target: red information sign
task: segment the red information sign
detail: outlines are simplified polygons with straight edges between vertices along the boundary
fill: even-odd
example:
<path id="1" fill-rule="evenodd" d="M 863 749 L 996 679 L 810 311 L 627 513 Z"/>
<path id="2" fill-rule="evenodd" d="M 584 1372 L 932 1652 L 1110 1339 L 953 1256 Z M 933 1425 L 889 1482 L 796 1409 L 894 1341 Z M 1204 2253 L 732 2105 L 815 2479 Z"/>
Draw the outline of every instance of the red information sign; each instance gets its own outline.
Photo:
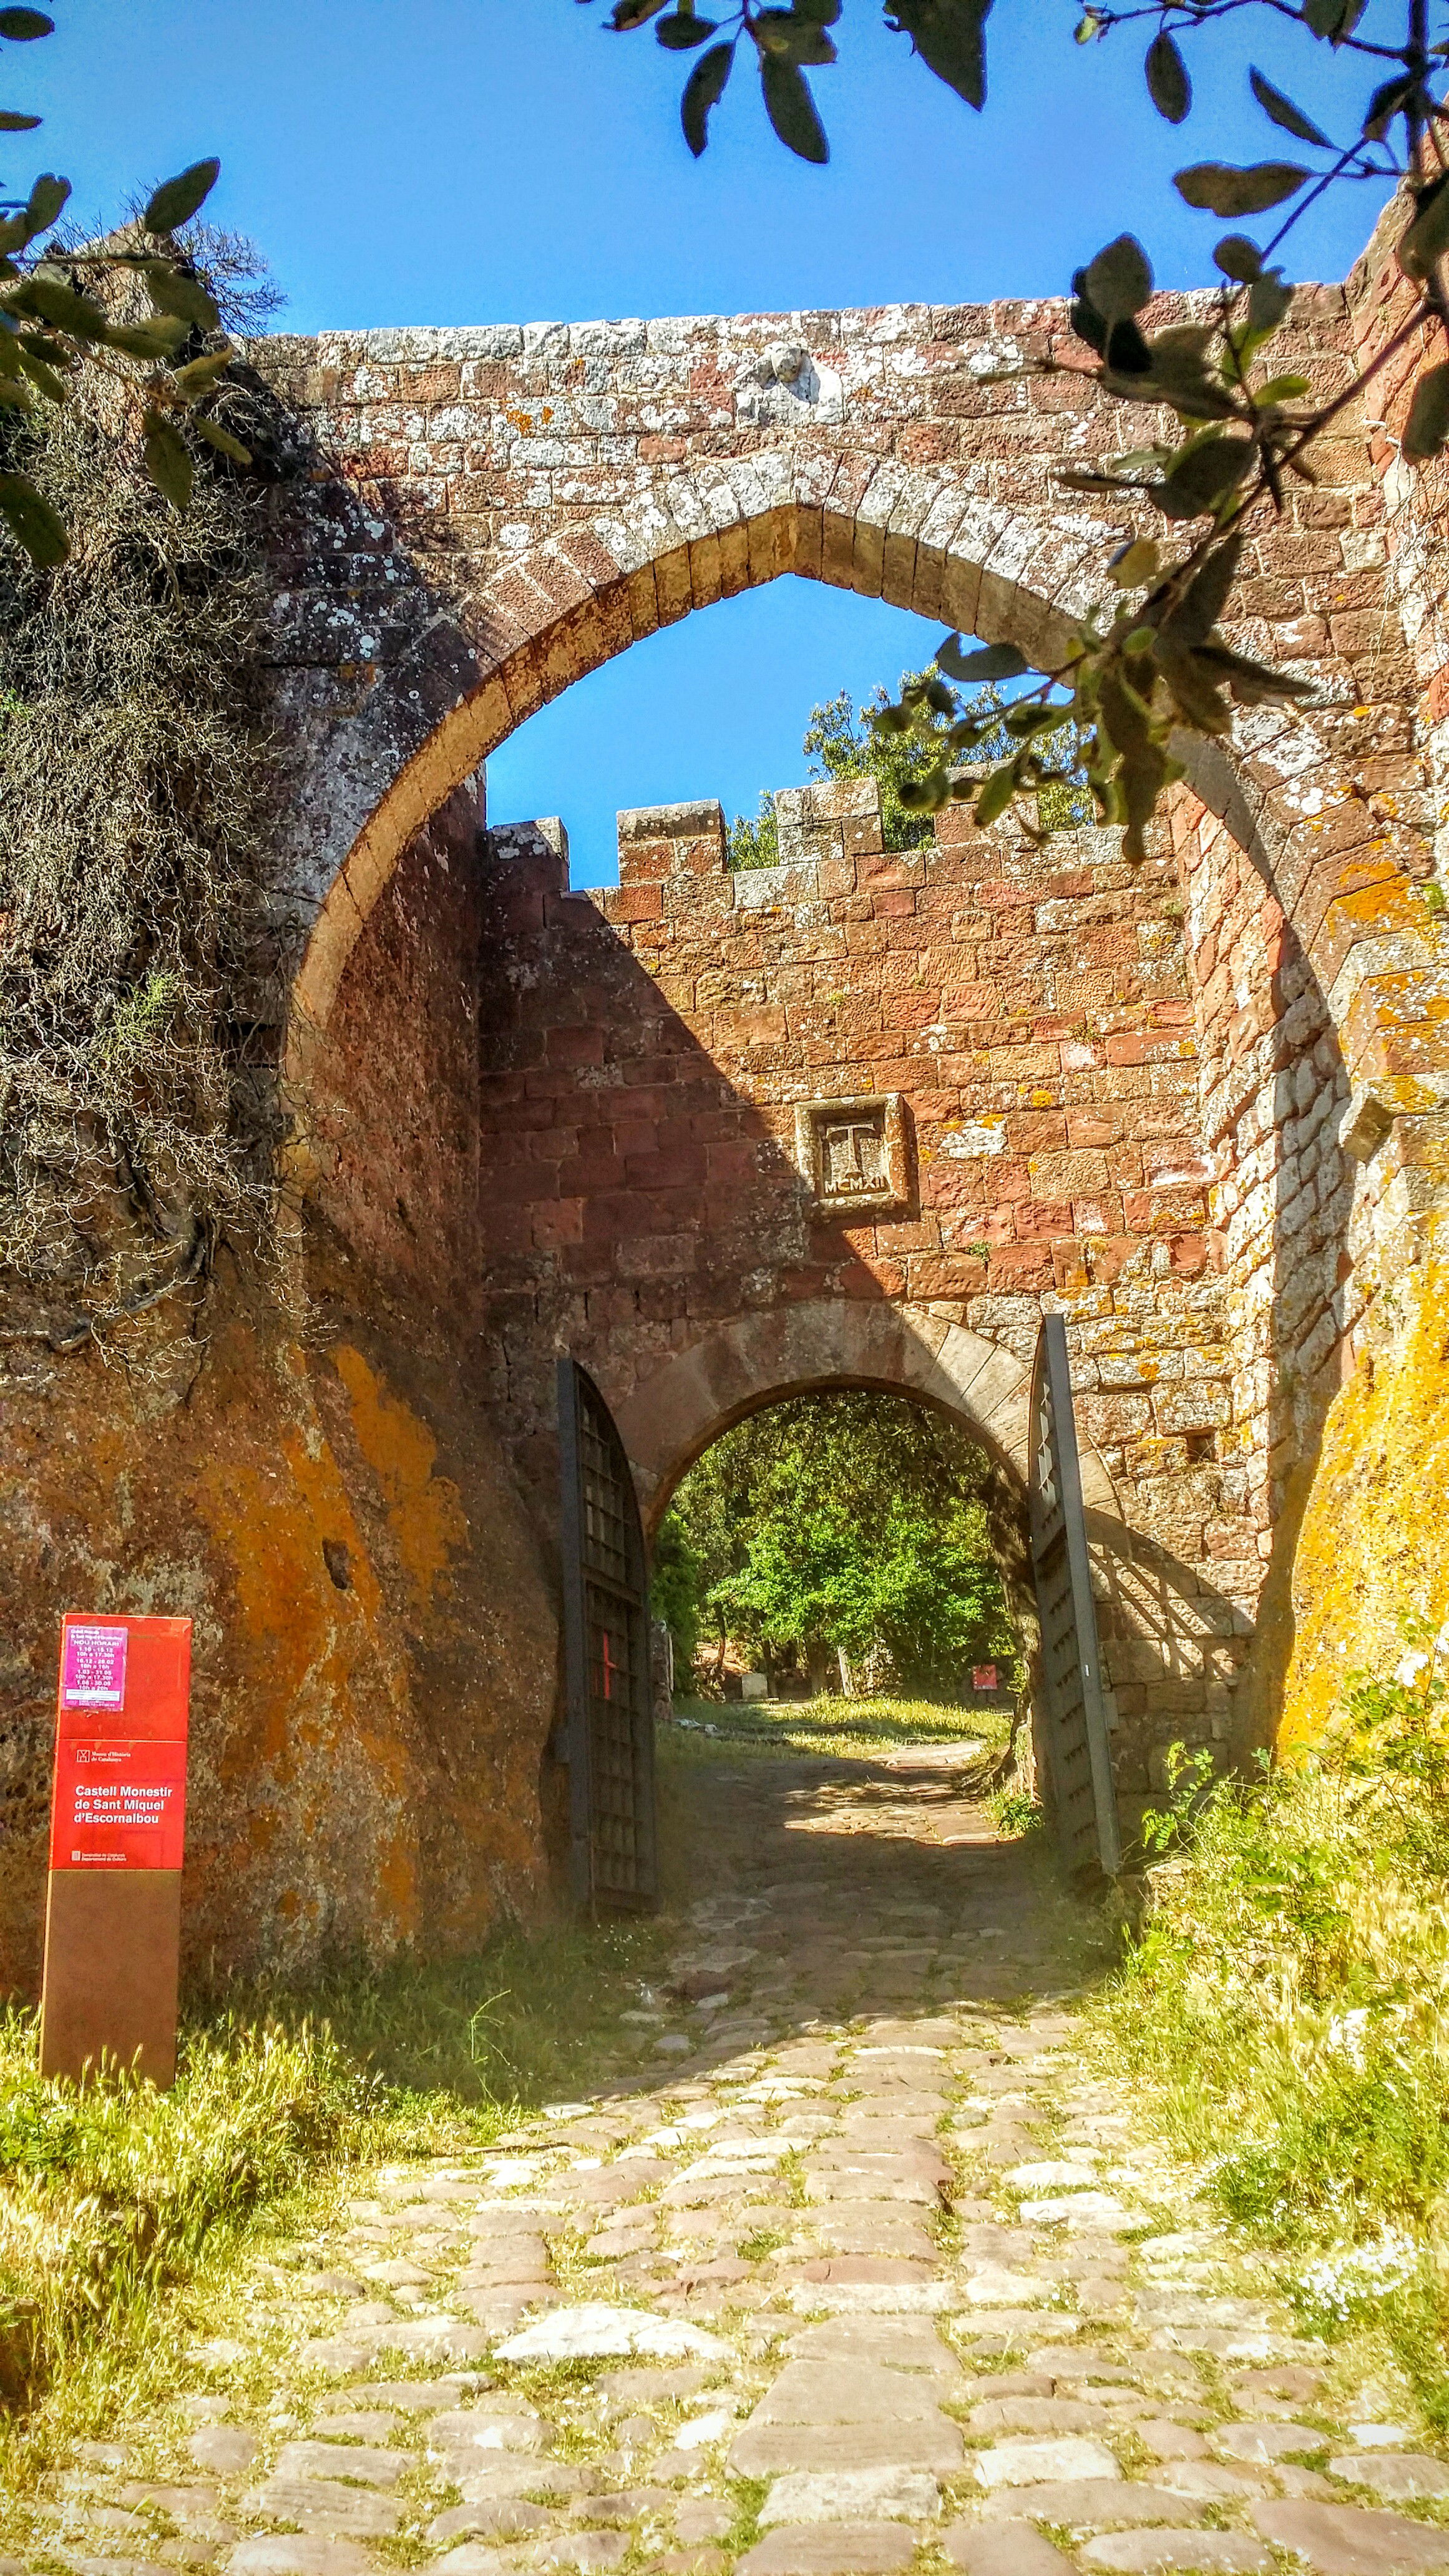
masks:
<path id="1" fill-rule="evenodd" d="M 52 1871 L 180 1870 L 183 1861 L 191 1621 L 151 1618 L 104 1620 L 68 1614 L 63 1625 L 50 1863 Z"/>
<path id="2" fill-rule="evenodd" d="M 973 1667 L 972 1679 L 974 1691 L 995 1691 L 998 1686 L 998 1667 L 993 1663 Z"/>

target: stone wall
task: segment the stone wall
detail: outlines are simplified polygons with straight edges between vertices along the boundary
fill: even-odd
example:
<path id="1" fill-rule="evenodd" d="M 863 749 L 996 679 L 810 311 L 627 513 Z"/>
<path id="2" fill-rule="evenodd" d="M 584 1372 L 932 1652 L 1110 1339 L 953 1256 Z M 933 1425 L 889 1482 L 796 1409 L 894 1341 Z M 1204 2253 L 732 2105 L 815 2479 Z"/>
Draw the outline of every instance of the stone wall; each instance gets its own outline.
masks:
<path id="1" fill-rule="evenodd" d="M 305 1974 L 327 1955 L 474 1944 L 500 1912 L 528 1916 L 547 1900 L 540 1776 L 556 1691 L 556 1581 L 482 1402 L 460 1365 L 458 1308 L 471 1274 L 476 1192 L 478 848 L 475 812 L 453 805 L 420 839 L 375 917 L 340 1027 L 347 1031 L 349 1097 L 332 1103 L 338 1147 L 327 1159 L 328 1211 L 289 1236 L 281 1269 L 241 1271 L 228 1255 L 188 1313 L 158 1307 L 120 1354 L 59 1357 L 37 1348 L 10 1349 L 3 1401 L 9 1467 L 0 1508 L 0 1555 L 8 1604 L 0 1713 L 0 1989 L 33 1993 L 38 1972 L 59 1616 L 64 1609 L 191 1615 L 196 1628 L 184 1923 L 190 1985 L 266 1968 Z"/>
<path id="2" fill-rule="evenodd" d="M 1067 1312 L 1101 1569 L 1123 1789 L 1145 1790 L 1150 1749 L 1172 1733 L 1222 1741 L 1233 1734 L 1232 1685 L 1264 1572 L 1247 1479 L 1235 1451 L 1230 1356 L 1221 1339 L 1221 1238 L 1207 1221 L 1213 1161 L 1202 1134 L 1178 877 L 1170 856 L 1131 868 L 1113 832 L 1079 831 L 1037 849 L 1013 826 L 983 833 L 955 806 L 922 851 L 886 853 L 873 781 L 780 795 L 781 865 L 732 876 L 717 803 L 621 815 L 619 888 L 575 895 L 558 824 L 495 831 L 484 910 L 478 1232 L 481 1349 L 499 1430 L 547 1515 L 554 1485 L 552 1362 L 566 1348 L 587 1365 L 620 1417 L 651 1512 L 705 1441 L 751 1406 L 808 1383 L 896 1382 L 943 1404 L 996 1455 L 1019 1512 L 1025 1445 L 1023 1385 L 1045 1303 Z M 801 1105 L 885 1095 L 902 1101 L 908 1173 L 895 1206 L 851 1220 L 822 1204 L 800 1159 Z M 950 1352 L 964 1344 L 990 1376 L 950 1381 Z"/>
<path id="3" fill-rule="evenodd" d="M 659 625 L 786 572 L 855 589 L 1050 660 L 1098 590 L 1116 528 L 1064 499 L 1055 471 L 1116 447 L 1120 420 L 1083 379 L 1061 302 L 1036 303 L 275 339 L 254 352 L 277 397 L 271 650 L 281 751 L 292 766 L 289 867 L 312 924 L 285 1018 L 293 1227 L 279 1288 L 223 1261 L 192 1309 L 144 1320 L 123 1362 L 6 1344 L 0 1779 L 10 1840 L 0 1899 L 0 1975 L 33 1978 L 57 1620 L 63 1607 L 190 1610 L 197 1621 L 196 1763 L 186 1928 L 192 1970 L 313 1962 L 326 1948 L 472 1941 L 496 1911 L 542 1901 L 556 1667 L 548 1373 L 556 1346 L 577 1347 L 613 1399 L 653 1510 L 693 1451 L 768 1392 L 829 1380 L 902 1386 L 973 1426 L 997 1461 L 1003 1545 L 1017 1566 L 1026 1357 L 1044 1301 L 1068 1314 L 1125 1782 L 1136 1794 L 1164 1731 L 1224 1740 L 1320 1724 L 1344 1672 L 1396 1648 L 1404 1618 L 1444 1613 L 1446 993 L 1441 843 L 1449 740 L 1443 471 L 1408 474 L 1395 444 L 1425 347 L 1397 352 L 1256 543 L 1239 635 L 1318 683 L 1307 717 L 1253 710 L 1195 760 L 1162 856 L 1134 875 L 1100 834 L 1038 853 L 949 816 L 930 851 L 887 859 L 870 809 L 785 798 L 783 872 L 731 880 L 713 807 L 625 819 L 621 888 L 603 904 L 568 893 L 560 834 L 480 835 L 479 763 L 532 710 Z M 822 1212 L 797 1154 L 796 1107 L 841 1096 L 901 1096 L 909 1188 L 867 1222 Z M 1280 353 L 1326 391 L 1389 346 L 1402 301 L 1382 230 L 1345 286 L 1300 290 Z"/>

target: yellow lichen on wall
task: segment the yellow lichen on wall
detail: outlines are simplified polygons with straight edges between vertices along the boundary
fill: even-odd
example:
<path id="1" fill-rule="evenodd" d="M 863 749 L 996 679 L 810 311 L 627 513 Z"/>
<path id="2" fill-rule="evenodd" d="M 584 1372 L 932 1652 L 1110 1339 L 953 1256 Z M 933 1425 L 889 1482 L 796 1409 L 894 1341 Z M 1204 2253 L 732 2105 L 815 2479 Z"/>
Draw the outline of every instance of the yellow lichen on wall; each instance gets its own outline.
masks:
<path id="1" fill-rule="evenodd" d="M 1406 1629 L 1425 1620 L 1437 1625 L 1449 1610 L 1449 1261 L 1440 1250 L 1394 1288 L 1403 1316 L 1391 1350 L 1364 1357 L 1331 1408 L 1293 1567 L 1294 1638 L 1278 1738 L 1279 1752 L 1290 1755 L 1318 1742 L 1352 1675 L 1387 1670 L 1403 1653 Z"/>
<path id="2" fill-rule="evenodd" d="M 357 1348 L 343 1342 L 332 1353 L 334 1367 L 347 1390 L 360 1449 L 378 1480 L 400 1562 L 414 1587 L 420 1610 L 438 1593 L 445 1593 L 452 1550 L 465 1546 L 470 1532 L 457 1485 L 434 1473 L 438 1444 L 424 1424 L 384 1386 Z"/>

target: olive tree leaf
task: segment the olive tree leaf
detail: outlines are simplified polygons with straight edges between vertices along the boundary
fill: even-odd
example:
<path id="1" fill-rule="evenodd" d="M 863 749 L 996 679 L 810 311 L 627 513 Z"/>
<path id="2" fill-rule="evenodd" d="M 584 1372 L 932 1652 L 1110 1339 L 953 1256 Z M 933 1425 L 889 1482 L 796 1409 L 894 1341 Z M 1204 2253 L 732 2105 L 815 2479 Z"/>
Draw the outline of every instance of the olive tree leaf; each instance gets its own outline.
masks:
<path id="1" fill-rule="evenodd" d="M 1245 538 L 1238 530 L 1208 554 L 1176 607 L 1162 619 L 1161 635 L 1184 649 L 1205 642 L 1226 605 L 1242 554 Z"/>
<path id="2" fill-rule="evenodd" d="M 1255 452 L 1254 440 L 1246 436 L 1215 434 L 1199 438 L 1183 450 L 1161 483 L 1154 487 L 1153 496 L 1168 517 L 1192 518 L 1215 508 L 1248 474 Z"/>
<path id="3" fill-rule="evenodd" d="M 667 0 L 616 0 L 609 22 L 609 32 L 629 32 L 656 16 L 667 4 Z"/>
<path id="4" fill-rule="evenodd" d="M 717 23 L 690 14 L 676 13 L 659 19 L 656 28 L 656 40 L 664 48 L 674 50 L 687 50 L 695 48 L 717 32 Z"/>
<path id="5" fill-rule="evenodd" d="M 962 653 L 959 634 L 947 638 L 937 647 L 934 657 L 935 665 L 951 679 L 968 686 L 988 681 L 1016 678 L 1026 674 L 1031 666 L 1016 646 L 1005 644 L 985 646 L 971 653 Z"/>
<path id="6" fill-rule="evenodd" d="M 981 787 L 975 801 L 975 818 L 979 824 L 986 826 L 1000 817 L 1012 800 L 1016 784 L 1015 770 L 1013 764 L 1005 764 L 994 770 Z"/>
<path id="7" fill-rule="evenodd" d="M 0 8 L 0 37 L 19 42 L 33 41 L 54 33 L 54 22 L 46 13 L 27 7 L 11 6 Z"/>
<path id="8" fill-rule="evenodd" d="M 55 509 L 28 477 L 18 472 L 0 473 L 0 515 L 33 564 L 48 570 L 66 561 L 70 548 L 67 532 Z"/>
<path id="9" fill-rule="evenodd" d="M 193 415 L 193 427 L 214 449 L 245 467 L 253 462 L 251 451 L 218 423 L 202 415 Z"/>
<path id="10" fill-rule="evenodd" d="M 148 201 L 142 219 L 145 230 L 153 235 L 166 235 L 175 231 L 195 214 L 211 192 L 220 174 L 220 159 L 212 157 L 194 164 L 158 188 Z"/>
<path id="11" fill-rule="evenodd" d="M 1314 122 L 1255 68 L 1250 68 L 1250 84 L 1255 98 L 1274 124 L 1281 129 L 1310 144 L 1326 149 L 1332 149 L 1330 140 Z"/>
<path id="12" fill-rule="evenodd" d="M 105 311 L 90 299 L 79 294 L 55 276 L 32 274 L 3 298 L 5 308 L 12 313 L 39 320 L 82 340 L 102 340 L 108 327 Z"/>
<path id="13" fill-rule="evenodd" d="M 888 0 L 886 20 L 893 32 L 909 34 L 915 52 L 924 60 L 930 70 L 978 112 L 985 105 L 986 94 L 985 26 L 993 0 Z"/>
<path id="14" fill-rule="evenodd" d="M 196 358 L 175 372 L 174 383 L 190 402 L 196 400 L 213 390 L 232 364 L 233 354 L 230 348 Z"/>
<path id="15" fill-rule="evenodd" d="M 21 241 L 28 241 L 54 224 L 71 194 L 71 183 L 57 174 L 45 173 L 36 180 L 22 216 L 18 219 L 24 228 Z"/>
<path id="16" fill-rule="evenodd" d="M 1140 864 L 1148 856 L 1144 835 L 1164 788 L 1185 773 L 1160 742 L 1149 740 L 1125 750 L 1119 779 L 1124 801 L 1126 828 L 1122 845 L 1123 858 Z"/>
<path id="17" fill-rule="evenodd" d="M 1271 336 L 1286 316 L 1292 303 L 1293 290 L 1282 277 L 1281 272 L 1275 270 L 1261 274 L 1250 286 L 1248 302 L 1248 317 L 1249 329 L 1256 339 Z"/>
<path id="18" fill-rule="evenodd" d="M 177 316 L 157 315 L 134 324 L 108 325 L 99 336 L 106 346 L 142 360 L 166 360 L 188 336 L 189 326 Z"/>
<path id="19" fill-rule="evenodd" d="M 1232 723 L 1231 702 L 1217 682 L 1217 675 L 1195 652 L 1182 648 L 1165 629 L 1155 646 L 1156 660 L 1182 714 L 1195 728 L 1210 735 L 1227 733 Z"/>
<path id="20" fill-rule="evenodd" d="M 837 59 L 835 43 L 819 22 L 790 10 L 768 9 L 758 13 L 751 23 L 751 32 L 760 50 L 797 65 L 817 67 L 831 64 Z"/>
<path id="21" fill-rule="evenodd" d="M 1225 679 L 1237 703 L 1255 705 L 1281 699 L 1307 699 L 1315 695 L 1315 684 L 1310 680 L 1282 672 L 1220 644 L 1207 643 L 1197 649 L 1196 658 L 1199 664 Z"/>
<path id="22" fill-rule="evenodd" d="M 800 159 L 822 166 L 829 158 L 828 144 L 806 81 L 795 64 L 765 51 L 760 57 L 761 84 L 767 112 L 776 135 Z"/>
<path id="23" fill-rule="evenodd" d="M 11 111 L 0 111 L 0 131 L 15 132 L 34 130 L 44 121 L 39 117 Z"/>
<path id="24" fill-rule="evenodd" d="M 216 302 L 198 278 L 159 263 L 154 263 L 146 272 L 146 282 L 152 303 L 159 312 L 175 316 L 204 331 L 215 331 L 219 326 L 219 313 Z"/>
<path id="25" fill-rule="evenodd" d="M 172 423 L 152 413 L 144 423 L 143 450 L 146 467 L 153 483 L 178 512 L 184 512 L 190 500 L 193 482 L 192 460 L 184 439 Z"/>
<path id="26" fill-rule="evenodd" d="M 16 360 L 27 379 L 53 403 L 59 404 L 67 401 L 69 390 L 63 379 L 44 360 L 22 347 L 17 349 Z"/>
<path id="27" fill-rule="evenodd" d="M 703 154 L 708 142 L 708 116 L 722 95 L 733 67 L 734 49 L 730 42 L 713 47 L 698 60 L 689 76 L 681 99 L 681 120 L 685 141 L 696 159 Z"/>
<path id="28" fill-rule="evenodd" d="M 1210 335 L 1195 325 L 1170 326 L 1147 344 L 1151 371 L 1138 390 L 1144 398 L 1163 398 L 1186 419 L 1208 420 L 1230 416 L 1234 409 L 1234 397 L 1222 378 L 1207 362 L 1206 349 Z"/>
<path id="29" fill-rule="evenodd" d="M 1215 263 L 1228 277 L 1239 283 L 1250 283 L 1260 275 L 1262 267 L 1262 254 L 1250 238 L 1241 234 L 1230 234 L 1223 237 L 1216 246 L 1213 255 Z"/>
<path id="30" fill-rule="evenodd" d="M 1438 453 L 1449 439 L 1449 364 L 1440 364 L 1420 378 L 1416 387 L 1401 444 L 1401 453 L 1411 462 L 1422 462 Z"/>
<path id="31" fill-rule="evenodd" d="M 1449 178 L 1440 178 L 1419 198 L 1417 215 L 1398 245 L 1398 259 L 1405 273 L 1411 277 L 1426 278 L 1449 245 Z"/>
<path id="32" fill-rule="evenodd" d="M 1290 163 L 1266 162 L 1242 168 L 1212 162 L 1193 165 L 1173 175 L 1175 185 L 1187 204 L 1229 219 L 1266 210 L 1296 193 L 1310 175 L 1306 168 Z"/>
<path id="33" fill-rule="evenodd" d="M 1191 81 L 1180 49 L 1173 37 L 1164 29 L 1152 41 L 1145 57 L 1145 76 L 1152 103 L 1166 120 L 1174 124 L 1182 123 L 1190 112 L 1192 101 Z"/>
<path id="34" fill-rule="evenodd" d="M 1364 11 L 1366 0 L 1301 0 L 1300 14 L 1303 22 L 1316 37 L 1340 44 L 1353 33 Z"/>
<path id="35" fill-rule="evenodd" d="M 1364 116 L 1362 131 L 1365 140 L 1383 141 L 1395 116 L 1406 111 L 1422 89 L 1418 74 L 1399 74 L 1385 82 L 1374 92 Z M 1432 101 L 1424 98 L 1425 113 L 1432 113 Z"/>
<path id="36" fill-rule="evenodd" d="M 1084 272 L 1083 289 L 1085 300 L 1110 328 L 1115 321 L 1135 315 L 1149 302 L 1153 291 L 1153 274 L 1147 255 L 1134 236 L 1123 233 L 1095 257 Z"/>

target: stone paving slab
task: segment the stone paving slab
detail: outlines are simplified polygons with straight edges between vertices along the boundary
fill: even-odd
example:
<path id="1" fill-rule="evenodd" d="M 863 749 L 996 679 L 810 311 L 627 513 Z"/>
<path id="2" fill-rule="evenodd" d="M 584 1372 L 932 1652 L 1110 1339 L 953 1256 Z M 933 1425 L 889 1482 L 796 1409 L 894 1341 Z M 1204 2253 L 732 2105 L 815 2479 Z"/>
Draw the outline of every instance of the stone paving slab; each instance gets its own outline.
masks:
<path id="1" fill-rule="evenodd" d="M 894 2522 L 782 2527 L 771 2532 L 737 2562 L 741 2576 L 894 2576 L 894 2571 L 908 2567 L 915 2553 L 910 2533 Z"/>
<path id="2" fill-rule="evenodd" d="M 1316 2576 L 1415 2576 L 1449 2566 L 1449 2533 L 1383 2510 L 1298 2502 L 1262 2504 L 1254 2509 L 1250 2520 L 1263 2538 L 1303 2559 Z"/>

